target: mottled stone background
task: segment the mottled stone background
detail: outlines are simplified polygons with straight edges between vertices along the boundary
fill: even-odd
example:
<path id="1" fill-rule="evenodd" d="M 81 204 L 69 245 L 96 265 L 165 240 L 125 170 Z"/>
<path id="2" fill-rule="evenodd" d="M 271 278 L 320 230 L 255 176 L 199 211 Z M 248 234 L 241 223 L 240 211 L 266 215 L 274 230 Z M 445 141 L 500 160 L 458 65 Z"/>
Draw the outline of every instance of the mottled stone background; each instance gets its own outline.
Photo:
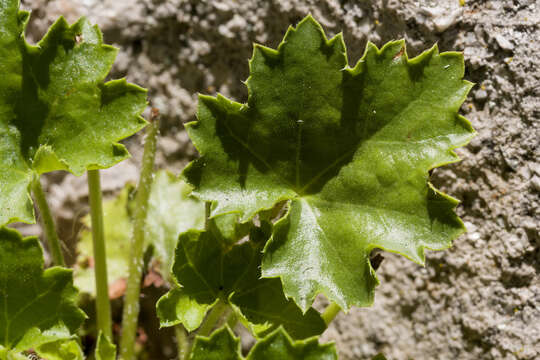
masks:
<path id="1" fill-rule="evenodd" d="M 246 100 L 246 89 L 241 82 L 248 76 L 247 60 L 251 55 L 253 41 L 275 47 L 288 27 L 310 13 L 321 22 L 330 35 L 343 31 L 352 64 L 358 60 L 368 39 L 379 45 L 391 39 L 406 38 L 409 56 L 414 56 L 437 43 L 442 51 L 457 50 L 464 52 L 467 70 L 466 78 L 477 83 L 461 110 L 478 130 L 478 136 L 465 148 L 458 150 L 464 161 L 436 170 L 433 176 L 436 185 L 463 202 L 458 209 L 469 230 L 449 251 L 428 253 L 426 267 L 422 268 L 400 257 L 388 254 L 378 272 L 381 282 L 373 308 L 355 309 L 346 315 L 341 314 L 324 336 L 324 340 L 335 340 L 343 360 L 363 359 L 381 350 L 391 359 L 540 359 L 540 271 L 539 208 L 540 176 L 539 150 L 540 34 L 540 2 L 533 0 L 441 0 L 437 1 L 351 0 L 300 1 L 296 0 L 230 0 L 218 1 L 174 0 L 25 0 L 22 5 L 34 11 L 27 37 L 37 41 L 57 16 L 62 14 L 71 22 L 83 14 L 103 29 L 106 42 L 116 44 L 120 51 L 112 76 L 122 77 L 148 88 L 150 101 L 164 116 L 158 159 L 160 166 L 179 172 L 185 163 L 196 155 L 183 130 L 183 123 L 194 119 L 197 93 L 221 93 L 239 100 Z M 61 174 L 50 175 L 48 189 L 66 244 L 74 238 L 79 227 L 77 220 L 85 210 L 86 190 L 84 180 Z M 104 173 L 104 189 L 112 195 L 127 181 L 137 178 L 137 161 L 140 157 L 140 136 L 127 142 L 135 158 Z M 33 227 L 24 231 L 37 232 L 39 228 Z"/>

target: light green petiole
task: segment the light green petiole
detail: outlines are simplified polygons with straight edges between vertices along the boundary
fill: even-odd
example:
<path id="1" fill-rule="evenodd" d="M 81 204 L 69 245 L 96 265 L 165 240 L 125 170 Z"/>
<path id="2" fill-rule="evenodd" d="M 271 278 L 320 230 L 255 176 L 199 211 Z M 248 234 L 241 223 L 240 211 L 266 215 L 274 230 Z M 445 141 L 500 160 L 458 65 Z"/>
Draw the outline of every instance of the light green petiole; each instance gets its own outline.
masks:
<path id="1" fill-rule="evenodd" d="M 340 306 L 333 302 L 329 304 L 321 316 L 327 326 L 332 322 L 341 310 Z"/>
<path id="2" fill-rule="evenodd" d="M 123 316 L 122 321 L 122 335 L 120 345 L 120 359 L 127 360 L 135 360 L 135 344 L 139 310 L 140 283 L 143 271 L 143 258 L 145 231 L 148 204 L 153 180 L 153 172 L 159 126 L 159 122 L 156 114 L 153 118 L 147 130 L 145 142 L 141 174 L 136 196 L 136 205 L 134 213 L 134 228 L 131 247 L 129 270 L 126 293 L 124 300 Z"/>
<path id="3" fill-rule="evenodd" d="M 108 288 L 107 263 L 103 221 L 102 197 L 99 170 L 89 170 L 87 173 L 88 178 L 89 196 L 92 234 L 95 266 L 94 265 L 96 288 L 96 301 L 97 323 L 98 329 L 112 341 L 112 328 L 111 311 Z"/>
<path id="4" fill-rule="evenodd" d="M 65 266 L 64 258 L 62 253 L 61 244 L 56 231 L 56 226 L 46 199 L 39 177 L 36 177 L 32 185 L 32 191 L 34 195 L 34 198 L 41 216 L 41 220 L 46 236 L 50 253 L 53 259 L 54 265 L 61 266 Z"/>

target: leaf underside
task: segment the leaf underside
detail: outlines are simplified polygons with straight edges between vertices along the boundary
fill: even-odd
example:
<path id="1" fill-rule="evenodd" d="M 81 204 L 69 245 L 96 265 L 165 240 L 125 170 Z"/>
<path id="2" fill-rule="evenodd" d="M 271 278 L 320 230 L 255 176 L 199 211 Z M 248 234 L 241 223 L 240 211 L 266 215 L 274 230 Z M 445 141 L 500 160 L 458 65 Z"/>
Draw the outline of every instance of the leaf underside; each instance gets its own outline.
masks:
<path id="1" fill-rule="evenodd" d="M 186 125 L 189 135 L 201 155 L 184 170 L 183 175 L 195 188 L 194 194 L 202 200 L 213 202 L 211 216 L 235 212 L 243 223 L 262 210 L 271 208 L 280 201 L 289 200 L 288 213 L 276 224 L 273 235 L 264 250 L 262 276 L 281 278 L 284 290 L 305 312 L 317 294 L 322 293 L 346 310 L 353 306 L 366 306 L 372 304 L 374 288 L 379 283 L 369 262 L 369 254 L 375 247 L 398 253 L 418 263 L 424 263 L 424 248 L 435 250 L 449 248 L 452 240 L 464 231 L 463 224 L 453 211 L 458 201 L 432 188 L 427 172 L 432 168 L 460 160 L 452 150 L 467 143 L 474 134 L 469 122 L 457 113 L 472 84 L 463 80 L 464 66 L 462 54 L 452 52 L 439 54 L 436 46 L 412 59 L 407 58 L 404 41 L 389 42 L 380 49 L 370 42 L 361 60 L 352 68 L 348 67 L 345 46 L 340 33 L 328 41 L 319 24 L 309 15 L 294 28 L 290 28 L 276 51 L 256 44 L 250 64 L 250 76 L 247 81 L 249 96 L 246 105 L 219 96 L 199 96 L 198 121 Z"/>
<path id="2" fill-rule="evenodd" d="M 316 338 L 312 338 L 301 341 L 293 341 L 285 331 L 281 328 L 274 331 L 256 343 L 245 358 L 241 355 L 240 346 L 240 342 L 228 327 L 225 327 L 216 331 L 209 338 L 197 337 L 194 344 L 191 360 L 273 360 L 277 359 L 284 360 L 337 360 L 337 356 L 335 348 L 333 344 L 319 344 Z"/>
<path id="3" fill-rule="evenodd" d="M 227 248 L 210 232 L 192 230 L 180 235 L 177 247 L 172 272 L 175 279 L 181 287 L 175 287 L 158 302 L 157 309 L 162 326 L 171 326 L 181 323 L 191 332 L 200 326 L 207 312 L 216 305 L 218 299 L 231 305 L 245 325 L 256 335 L 260 336 L 281 325 L 295 338 L 304 338 L 321 334 L 327 327 L 317 311 L 311 308 L 304 314 L 293 301 L 285 298 L 280 281 L 276 279 L 260 279 L 261 251 L 251 242 L 244 242 Z"/>
<path id="4" fill-rule="evenodd" d="M 124 146 L 117 142 L 139 131 L 146 123 L 140 115 L 146 106 L 146 91 L 121 79 L 103 83 L 116 57 L 116 48 L 103 44 L 101 31 L 83 18 L 70 26 L 63 18 L 59 18 L 36 46 L 27 43 L 24 38 L 24 32 L 30 14 L 19 10 L 19 0 L 7 0 L 0 3 L 0 90 L 0 225 L 14 221 L 33 222 L 34 218 L 32 203 L 28 191 L 31 182 L 37 175 L 56 170 L 67 170 L 78 176 L 88 169 L 107 168 L 127 158 L 129 154 Z"/>
<path id="5" fill-rule="evenodd" d="M 56 267 L 43 270 L 43 257 L 42 250 L 36 237 L 31 237 L 23 239 L 17 231 L 5 228 L 0 228 L 0 310 L 0 346 L 16 354 L 26 350 L 33 349 L 47 358 L 58 359 L 62 358 L 60 354 L 80 354 L 79 344 L 73 339 L 75 332 L 85 319 L 85 315 L 76 305 L 77 292 L 73 285 L 72 270 Z"/>

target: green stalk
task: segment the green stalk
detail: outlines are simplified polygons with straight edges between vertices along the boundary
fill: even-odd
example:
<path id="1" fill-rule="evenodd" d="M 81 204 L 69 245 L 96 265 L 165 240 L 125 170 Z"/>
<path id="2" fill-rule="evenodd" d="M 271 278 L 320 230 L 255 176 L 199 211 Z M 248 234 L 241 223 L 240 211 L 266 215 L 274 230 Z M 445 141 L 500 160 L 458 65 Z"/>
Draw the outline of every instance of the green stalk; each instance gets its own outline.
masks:
<path id="1" fill-rule="evenodd" d="M 178 325 L 174 327 L 176 339 L 177 340 L 178 358 L 180 360 L 188 360 L 191 352 L 191 344 L 188 333 L 183 325 Z"/>
<path id="2" fill-rule="evenodd" d="M 205 205 L 205 230 L 209 230 L 210 224 L 211 205 L 211 202 L 206 202 Z"/>
<path id="3" fill-rule="evenodd" d="M 60 241 L 57 234 L 55 223 L 53 218 L 44 193 L 39 177 L 36 177 L 32 185 L 32 191 L 41 216 L 41 221 L 44 228 L 49 250 L 52 256 L 54 265 L 61 266 L 66 266 L 62 252 Z"/>
<path id="4" fill-rule="evenodd" d="M 216 328 L 220 328 L 226 324 L 228 324 L 230 318 L 234 317 L 235 318 L 236 317 L 233 310 L 231 306 L 227 305 L 225 309 L 223 310 L 221 315 L 214 327 Z"/>
<path id="5" fill-rule="evenodd" d="M 209 336 L 216 325 L 222 318 L 224 313 L 228 310 L 229 306 L 223 301 L 220 298 L 215 306 L 212 309 L 201 326 L 198 331 L 198 335 L 205 336 Z"/>
<path id="6" fill-rule="evenodd" d="M 87 174 L 88 178 L 89 196 L 94 256 L 94 267 L 96 287 L 96 301 L 97 323 L 98 329 L 112 341 L 112 330 L 111 311 L 108 288 L 107 263 L 103 221 L 102 197 L 99 170 L 88 170 Z"/>
<path id="7" fill-rule="evenodd" d="M 156 115 L 152 120 L 147 130 L 145 142 L 141 174 L 136 196 L 136 205 L 134 215 L 134 227 L 131 248 L 128 279 L 123 311 L 122 328 L 122 335 L 120 345 L 120 358 L 124 360 L 131 360 L 135 359 L 135 343 L 139 312 L 140 283 L 143 271 L 143 258 L 145 231 L 148 204 L 153 180 L 153 172 L 159 126 L 159 122 Z"/>
<path id="8" fill-rule="evenodd" d="M 226 320 L 227 325 L 234 331 L 235 328 L 239 320 L 237 315 L 236 315 L 233 310 Z"/>
<path id="9" fill-rule="evenodd" d="M 340 306 L 333 302 L 329 304 L 321 316 L 327 326 L 331 323 L 341 310 Z"/>

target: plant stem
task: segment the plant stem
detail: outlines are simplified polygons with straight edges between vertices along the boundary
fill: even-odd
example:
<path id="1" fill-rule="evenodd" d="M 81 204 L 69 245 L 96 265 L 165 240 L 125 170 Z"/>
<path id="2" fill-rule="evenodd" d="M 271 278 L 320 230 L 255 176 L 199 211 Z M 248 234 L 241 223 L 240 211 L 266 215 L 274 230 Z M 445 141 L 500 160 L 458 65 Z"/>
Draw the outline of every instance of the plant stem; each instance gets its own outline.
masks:
<path id="1" fill-rule="evenodd" d="M 229 319 L 232 317 L 236 317 L 233 310 L 231 306 L 226 306 L 226 308 L 222 312 L 221 316 L 218 320 L 215 325 L 216 328 L 220 328 L 226 324 L 228 324 Z"/>
<path id="2" fill-rule="evenodd" d="M 191 352 L 191 343 L 189 337 L 185 328 L 183 325 L 178 325 L 174 327 L 177 342 L 178 354 L 178 360 L 188 360 Z"/>
<path id="3" fill-rule="evenodd" d="M 327 326 L 331 323 L 341 310 L 340 306 L 333 302 L 331 302 L 324 311 L 321 316 Z"/>
<path id="4" fill-rule="evenodd" d="M 32 189 L 41 217 L 42 224 L 46 234 L 46 238 L 48 242 L 49 251 L 50 251 L 53 259 L 53 263 L 58 266 L 66 266 L 62 252 L 60 241 L 57 234 L 55 223 L 53 218 L 44 193 L 39 177 L 37 177 L 32 184 Z"/>
<path id="5" fill-rule="evenodd" d="M 152 120 L 147 130 L 144 148 L 142 167 L 139 183 L 136 196 L 136 202 L 134 214 L 134 227 L 131 248 L 128 279 L 124 303 L 122 323 L 122 335 L 120 345 L 120 358 L 124 360 L 131 360 L 135 359 L 135 343 L 139 312 L 140 283 L 143 271 L 143 257 L 145 238 L 145 229 L 148 205 L 153 179 L 153 172 L 159 126 L 159 122 L 156 115 Z"/>
<path id="6" fill-rule="evenodd" d="M 94 267 L 96 287 L 96 301 L 97 323 L 98 329 L 106 336 L 112 340 L 112 331 L 111 310 L 108 289 L 107 263 L 103 221 L 102 197 L 99 170 L 88 170 L 87 174 L 88 178 L 89 196 L 94 256 Z"/>
<path id="7" fill-rule="evenodd" d="M 205 205 L 205 230 L 209 230 L 210 225 L 210 221 L 211 207 L 211 202 L 206 202 Z"/>
<path id="8" fill-rule="evenodd" d="M 239 320 L 237 315 L 233 312 L 228 317 L 226 320 L 227 325 L 234 331 L 235 328 Z"/>
<path id="9" fill-rule="evenodd" d="M 223 301 L 219 299 L 216 305 L 212 309 L 201 326 L 198 331 L 198 335 L 205 336 L 209 336 L 217 323 L 221 319 L 224 312 L 228 309 L 228 305 Z"/>

